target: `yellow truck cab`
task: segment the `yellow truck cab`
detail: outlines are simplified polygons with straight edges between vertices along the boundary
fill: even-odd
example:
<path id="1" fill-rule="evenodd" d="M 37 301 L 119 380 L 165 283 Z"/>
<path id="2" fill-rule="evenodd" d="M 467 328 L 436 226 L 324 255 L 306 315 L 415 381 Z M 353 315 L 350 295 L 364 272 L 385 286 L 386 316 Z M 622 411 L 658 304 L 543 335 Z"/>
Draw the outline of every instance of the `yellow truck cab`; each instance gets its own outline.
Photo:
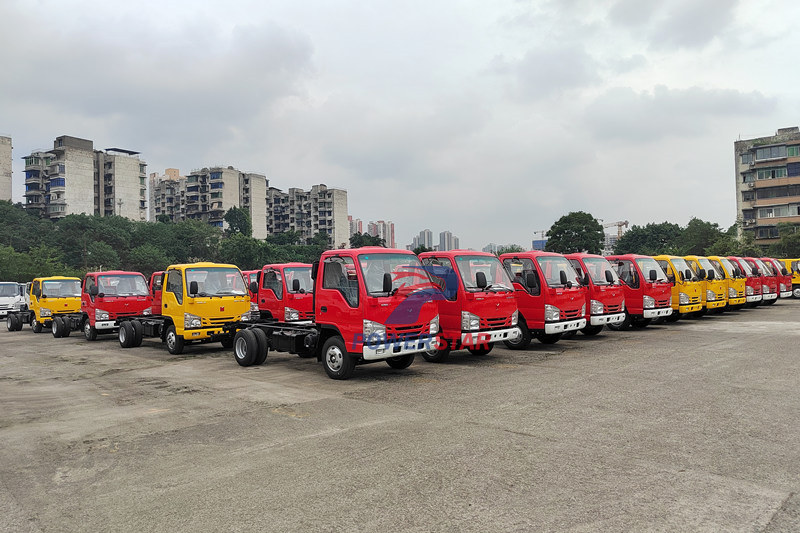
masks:
<path id="1" fill-rule="evenodd" d="M 672 292 L 672 300 L 673 316 L 679 317 L 686 314 L 699 312 L 703 310 L 702 297 L 702 289 L 699 280 L 687 263 L 682 257 L 667 255 L 653 256 L 667 275 L 668 280 L 673 283 Z"/>
<path id="2" fill-rule="evenodd" d="M 725 257 L 719 256 L 708 256 L 708 260 L 724 275 L 727 286 L 727 304 L 729 309 L 743 307 L 746 302 L 746 282 L 745 278 L 736 266 Z"/>
<path id="3" fill-rule="evenodd" d="M 794 298 L 800 298 L 800 259 L 781 259 L 780 262 L 784 264 L 787 270 L 792 276 L 792 292 Z"/>
<path id="4" fill-rule="evenodd" d="M 79 313 L 81 304 L 81 279 L 72 277 L 52 276 L 48 277 L 35 278 L 30 285 L 29 289 L 30 305 L 30 323 L 32 330 L 36 333 L 40 333 L 42 329 L 50 327 L 54 316 L 62 314 Z"/>
<path id="5" fill-rule="evenodd" d="M 700 256 L 690 255 L 683 257 L 700 281 L 701 287 L 701 300 L 704 307 L 707 311 L 716 312 L 722 312 L 727 305 L 728 294 L 726 281 L 723 273 L 716 268 L 706 257 Z"/>

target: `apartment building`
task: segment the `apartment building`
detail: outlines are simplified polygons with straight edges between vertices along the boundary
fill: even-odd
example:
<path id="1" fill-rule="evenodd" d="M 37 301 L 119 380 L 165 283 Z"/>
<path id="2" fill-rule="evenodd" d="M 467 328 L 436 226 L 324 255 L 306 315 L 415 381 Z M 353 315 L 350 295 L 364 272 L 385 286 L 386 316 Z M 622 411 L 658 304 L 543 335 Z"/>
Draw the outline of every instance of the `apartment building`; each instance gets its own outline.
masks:
<path id="1" fill-rule="evenodd" d="M 742 222 L 741 231 L 750 234 L 754 237 L 756 244 L 769 244 L 779 239 L 778 223 L 800 224 L 800 128 L 796 127 L 781 128 L 772 136 L 736 141 L 734 145 L 737 213 L 737 218 Z"/>
<path id="2" fill-rule="evenodd" d="M 380 220 L 376 222 L 369 221 L 367 231 L 369 235 L 382 238 L 388 248 L 396 248 L 394 222 Z"/>
<path id="3" fill-rule="evenodd" d="M 459 241 L 458 237 L 454 236 L 451 232 L 447 230 L 439 233 L 439 242 L 438 251 L 447 251 L 457 249 L 459 249 Z"/>
<path id="4" fill-rule="evenodd" d="M 252 225 L 252 236 L 257 239 L 264 239 L 267 235 L 267 214 L 266 201 L 268 181 L 264 175 L 255 173 L 242 172 L 231 166 L 225 167 L 218 166 L 199 169 L 182 178 L 178 169 L 166 169 L 164 177 L 153 173 L 150 177 L 150 220 L 159 220 L 164 215 L 174 222 L 190 219 L 195 219 L 223 229 L 227 227 L 223 216 L 233 207 L 249 209 Z"/>
<path id="5" fill-rule="evenodd" d="M 46 218 L 58 219 L 70 214 L 99 214 L 103 216 L 119 215 L 134 220 L 145 220 L 147 212 L 146 183 L 146 163 L 139 158 L 139 153 L 117 148 L 110 148 L 104 151 L 94 150 L 93 141 L 65 135 L 56 138 L 52 150 L 37 150 L 25 157 L 25 208 L 36 211 Z"/>
<path id="6" fill-rule="evenodd" d="M 12 201 L 12 144 L 11 137 L 5 136 L 0 136 L 0 200 Z"/>
<path id="7" fill-rule="evenodd" d="M 290 231 L 297 231 L 306 243 L 320 231 L 328 232 L 331 246 L 339 248 L 348 247 L 350 230 L 347 212 L 347 190 L 329 188 L 324 184 L 318 184 L 307 191 L 299 188 L 290 188 L 285 192 L 272 186 L 267 189 L 267 231 L 268 235 Z"/>
<path id="8" fill-rule="evenodd" d="M 354 218 L 348 214 L 349 232 L 350 237 L 356 233 L 363 234 L 363 222 L 359 219 L 352 219 Z"/>

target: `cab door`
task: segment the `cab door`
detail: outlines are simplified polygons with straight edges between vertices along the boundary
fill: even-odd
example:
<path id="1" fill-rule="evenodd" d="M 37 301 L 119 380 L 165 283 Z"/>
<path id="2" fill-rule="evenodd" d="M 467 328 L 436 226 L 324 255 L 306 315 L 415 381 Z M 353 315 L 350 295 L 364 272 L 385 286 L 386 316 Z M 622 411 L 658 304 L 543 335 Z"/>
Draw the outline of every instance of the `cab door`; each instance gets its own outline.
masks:
<path id="1" fill-rule="evenodd" d="M 178 334 L 183 335 L 184 323 L 182 309 L 184 298 L 184 289 L 183 276 L 181 270 L 173 269 L 166 272 L 166 278 L 162 292 L 162 297 L 161 314 L 167 317 L 171 317 L 177 330 Z"/>
<path id="2" fill-rule="evenodd" d="M 152 300 L 151 313 L 155 315 L 161 314 L 162 310 L 162 293 L 164 274 L 163 272 L 156 272 L 151 277 L 150 289 Z"/>

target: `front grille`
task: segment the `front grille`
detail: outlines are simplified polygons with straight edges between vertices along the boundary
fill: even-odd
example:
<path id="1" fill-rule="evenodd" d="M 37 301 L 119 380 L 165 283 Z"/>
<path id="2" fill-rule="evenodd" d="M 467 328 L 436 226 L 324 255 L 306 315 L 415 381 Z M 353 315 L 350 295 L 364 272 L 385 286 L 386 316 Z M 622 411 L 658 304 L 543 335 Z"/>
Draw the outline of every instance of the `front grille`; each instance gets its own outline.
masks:
<path id="1" fill-rule="evenodd" d="M 309 311 L 305 312 L 299 312 L 299 319 L 302 320 L 313 320 L 314 318 L 314 312 L 312 311 Z"/>
<path id="2" fill-rule="evenodd" d="M 574 319 L 582 317 L 580 309 L 572 310 L 567 311 L 563 309 L 560 314 L 561 320 L 567 320 Z"/>
<path id="3" fill-rule="evenodd" d="M 10 305 L 0 304 L 0 310 L 10 310 L 14 307 Z"/>
<path id="4" fill-rule="evenodd" d="M 480 318 L 480 330 L 486 330 L 503 329 L 511 327 L 511 315 L 506 317 L 484 318 Z"/>
<path id="5" fill-rule="evenodd" d="M 134 312 L 136 311 L 125 311 L 127 312 L 122 312 L 116 313 L 116 316 L 122 318 L 120 317 L 124 317 L 137 316 L 142 314 L 142 311 Z"/>
<path id="6" fill-rule="evenodd" d="M 226 317 L 204 318 L 201 318 L 201 327 L 208 327 L 221 326 L 227 323 L 235 321 L 235 317 L 231 316 Z"/>
<path id="7" fill-rule="evenodd" d="M 605 313 L 608 314 L 618 313 L 622 311 L 622 306 L 621 304 L 617 304 L 615 305 L 606 305 L 605 308 Z"/>
<path id="8" fill-rule="evenodd" d="M 670 298 L 663 298 L 665 299 L 660 299 L 656 300 L 656 306 L 657 308 L 670 307 Z"/>
<path id="9" fill-rule="evenodd" d="M 417 338 L 424 334 L 428 334 L 430 330 L 430 324 L 416 324 L 414 325 L 406 325 L 400 326 L 386 325 L 386 333 L 389 338 L 406 338 L 410 339 Z"/>
<path id="10" fill-rule="evenodd" d="M 697 296 L 695 297 L 691 297 L 690 300 L 690 304 L 697 304 L 701 303 L 701 297 Z"/>

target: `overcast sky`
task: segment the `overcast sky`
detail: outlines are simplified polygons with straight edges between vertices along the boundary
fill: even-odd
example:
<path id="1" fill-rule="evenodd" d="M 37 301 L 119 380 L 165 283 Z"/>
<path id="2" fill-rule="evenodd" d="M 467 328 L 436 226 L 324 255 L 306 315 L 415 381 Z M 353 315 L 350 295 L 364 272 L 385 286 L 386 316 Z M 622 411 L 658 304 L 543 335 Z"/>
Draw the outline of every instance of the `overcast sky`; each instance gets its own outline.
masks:
<path id="1" fill-rule="evenodd" d="M 482 248 L 487 242 L 529 244 L 562 215 L 582 209 L 607 222 L 627 219 L 632 224 L 669 221 L 685 225 L 693 215 L 727 227 L 735 221 L 733 141 L 774 134 L 778 128 L 800 125 L 800 71 L 793 57 L 800 49 L 800 1 L 713 0 L 393 1 L 143 1 L 1 0 L 0 11 L 0 132 L 14 140 L 14 199 L 22 201 L 24 156 L 37 149 L 50 149 L 56 136 L 69 135 L 93 140 L 97 149 L 116 147 L 140 151 L 150 173 L 178 167 L 183 174 L 202 166 L 223 165 L 266 174 L 271 185 L 282 189 L 320 184 L 347 189 L 350 215 L 365 220 L 394 220 L 398 244 L 403 247 L 422 229 L 453 231 L 464 247 Z"/>

